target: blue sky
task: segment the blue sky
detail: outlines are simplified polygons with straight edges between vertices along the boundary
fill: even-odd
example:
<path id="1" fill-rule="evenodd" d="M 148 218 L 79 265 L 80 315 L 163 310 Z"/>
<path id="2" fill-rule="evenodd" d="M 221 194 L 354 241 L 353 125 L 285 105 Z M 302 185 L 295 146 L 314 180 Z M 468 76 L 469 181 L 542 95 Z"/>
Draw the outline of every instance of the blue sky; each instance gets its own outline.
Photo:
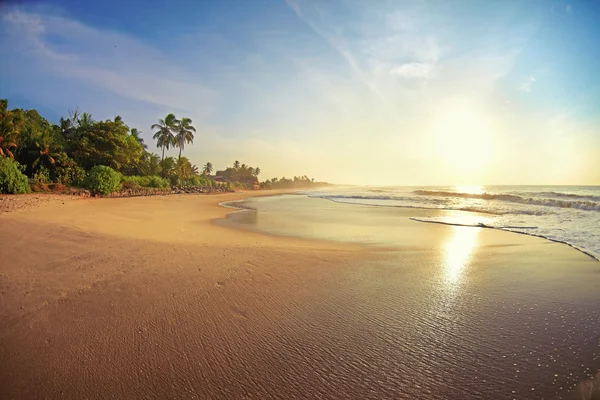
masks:
<path id="1" fill-rule="evenodd" d="M 186 154 L 198 166 L 210 161 L 219 168 L 238 160 L 261 167 L 264 177 L 303 175 L 342 183 L 387 184 L 600 184 L 600 15 L 599 1 L 430 1 L 305 1 L 123 1 L 85 2 L 72 0 L 57 2 L 22 2 L 2 7 L 0 46 L 0 97 L 8 97 L 10 107 L 34 108 L 53 121 L 75 106 L 101 120 L 120 114 L 128 125 L 142 130 L 147 142 L 151 142 L 150 125 L 168 112 L 191 117 L 199 132 Z"/>

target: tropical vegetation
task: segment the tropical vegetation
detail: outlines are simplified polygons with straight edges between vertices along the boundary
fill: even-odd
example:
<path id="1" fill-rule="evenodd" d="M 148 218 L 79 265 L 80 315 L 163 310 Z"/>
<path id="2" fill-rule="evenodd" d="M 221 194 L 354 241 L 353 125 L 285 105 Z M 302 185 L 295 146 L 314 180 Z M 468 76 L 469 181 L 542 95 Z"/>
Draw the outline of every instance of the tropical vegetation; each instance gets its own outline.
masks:
<path id="1" fill-rule="evenodd" d="M 7 99 L 0 99 L 0 193 L 27 193 L 31 188 L 37 190 L 54 185 L 88 188 L 91 192 L 105 195 L 118 190 L 136 190 L 142 188 L 158 189 L 200 187 L 210 191 L 215 189 L 226 190 L 233 188 L 264 188 L 297 187 L 315 183 L 305 177 L 292 180 L 274 178 L 259 184 L 260 168 L 235 161 L 232 166 L 215 172 L 212 162 L 206 162 L 201 170 L 182 154 L 186 146 L 194 143 L 196 129 L 192 124 L 192 119 L 186 117 L 178 118 L 172 112 L 150 127 L 160 155 L 148 151 L 148 146 L 144 141 L 141 130 L 128 126 L 120 115 L 104 120 L 95 120 L 91 113 L 73 110 L 54 124 L 39 115 L 37 110 L 9 109 Z M 166 152 L 173 148 L 178 149 L 178 157 L 169 156 Z"/>

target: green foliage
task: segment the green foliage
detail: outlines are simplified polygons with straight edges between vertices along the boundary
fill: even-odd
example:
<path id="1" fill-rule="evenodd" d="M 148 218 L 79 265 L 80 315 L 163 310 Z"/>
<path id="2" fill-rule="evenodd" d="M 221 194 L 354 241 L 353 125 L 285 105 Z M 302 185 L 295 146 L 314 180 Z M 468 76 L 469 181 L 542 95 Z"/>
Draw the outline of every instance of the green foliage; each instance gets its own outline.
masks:
<path id="1" fill-rule="evenodd" d="M 29 193 L 30 189 L 27 176 L 22 173 L 23 168 L 19 163 L 8 157 L 0 156 L 0 193 L 18 194 Z"/>
<path id="2" fill-rule="evenodd" d="M 74 160 L 68 157 L 66 153 L 62 152 L 55 157 L 55 161 L 54 167 L 51 171 L 52 180 L 65 185 L 81 185 L 86 177 L 86 171 L 78 165 Z"/>
<path id="3" fill-rule="evenodd" d="M 153 139 L 157 140 L 157 147 L 162 148 L 162 158 L 164 161 L 164 155 L 165 149 L 169 149 L 170 146 L 176 146 L 176 139 L 174 133 L 176 131 L 177 125 L 179 122 L 174 114 L 170 113 L 164 119 L 160 119 L 157 124 L 153 124 L 151 127 L 152 130 L 157 129 L 157 132 L 153 135 Z"/>
<path id="4" fill-rule="evenodd" d="M 193 143 L 194 136 L 193 132 L 196 132 L 196 129 L 191 125 L 192 121 L 190 118 L 184 117 L 176 123 L 176 126 L 175 130 L 176 134 L 175 139 L 175 143 L 176 147 L 179 147 L 179 158 L 181 158 L 181 154 L 184 147 L 186 143 Z"/>
<path id="5" fill-rule="evenodd" d="M 34 183 L 37 185 L 46 184 L 51 182 L 50 176 L 50 172 L 47 168 L 42 165 L 34 175 L 33 180 L 34 178 Z"/>
<path id="6" fill-rule="evenodd" d="M 121 174 L 108 166 L 99 165 L 93 167 L 89 172 L 87 177 L 84 182 L 84 186 L 91 190 L 105 195 L 117 191 L 121 188 Z"/>
<path id="7" fill-rule="evenodd" d="M 312 187 L 325 186 L 330 185 L 325 182 L 317 182 L 313 179 L 309 179 L 305 174 L 304 176 L 296 176 L 292 179 L 288 179 L 284 177 L 280 179 L 276 178 L 271 179 L 261 183 L 261 187 L 268 188 L 278 189 L 295 188 L 308 188 Z"/>
<path id="8" fill-rule="evenodd" d="M 22 110 L 8 110 L 8 101 L 5 99 L 0 99 L 0 156 L 6 156 L 14 159 L 14 152 L 19 144 L 20 131 L 23 125 Z"/>
<path id="9" fill-rule="evenodd" d="M 144 151 L 143 146 L 132 136 L 128 135 L 128 128 L 123 124 L 119 122 L 108 121 L 92 123 L 88 128 L 77 128 L 74 136 L 68 140 L 72 156 L 75 161 L 85 169 L 89 169 L 96 165 L 101 165 L 108 166 L 120 172 L 128 173 L 137 171 L 137 166 Z"/>
<path id="10" fill-rule="evenodd" d="M 168 181 L 159 176 L 149 176 L 148 179 L 148 187 L 159 188 L 167 188 L 170 186 Z"/>
<path id="11" fill-rule="evenodd" d="M 260 168 L 256 168 L 243 164 L 236 160 L 233 164 L 233 166 L 216 172 L 216 176 L 221 176 L 225 181 L 235 183 L 235 188 L 251 188 L 259 184 L 257 176 L 260 174 Z"/>
<path id="12" fill-rule="evenodd" d="M 208 162 L 204 165 L 202 173 L 204 175 L 209 175 L 211 174 L 213 170 L 213 166 L 211 162 Z"/>
<path id="13" fill-rule="evenodd" d="M 123 176 L 121 182 L 123 186 L 128 186 L 132 188 L 150 187 L 153 188 L 168 188 L 170 183 L 166 180 L 158 176 Z"/>
<path id="14" fill-rule="evenodd" d="M 162 157 L 148 152 L 140 130 L 128 127 L 118 114 L 113 120 L 95 121 L 89 113 L 80 113 L 78 109 L 71 111 L 55 125 L 47 121 L 34 110 L 8 109 L 8 101 L 0 99 L 0 154 L 15 160 L 24 168 L 18 168 L 20 176 L 24 174 L 33 178 L 38 185 L 54 182 L 58 185 L 84 185 L 98 193 L 109 193 L 119 188 L 123 174 L 122 184 L 130 188 L 143 187 L 167 188 L 171 185 L 176 186 L 217 187 L 222 189 L 226 186 L 207 177 L 213 170 L 212 163 L 208 162 L 202 168 L 203 177 L 199 175 L 198 167 L 180 155 L 185 145 L 193 142 L 195 130 L 189 117 L 178 119 L 171 113 L 152 126 L 157 143 L 162 152 Z M 257 186 L 260 169 L 236 162 L 233 168 L 228 168 L 223 172 L 225 179 L 236 183 L 236 187 L 245 188 Z M 179 148 L 179 158 L 165 157 L 165 152 L 171 147 Z"/>

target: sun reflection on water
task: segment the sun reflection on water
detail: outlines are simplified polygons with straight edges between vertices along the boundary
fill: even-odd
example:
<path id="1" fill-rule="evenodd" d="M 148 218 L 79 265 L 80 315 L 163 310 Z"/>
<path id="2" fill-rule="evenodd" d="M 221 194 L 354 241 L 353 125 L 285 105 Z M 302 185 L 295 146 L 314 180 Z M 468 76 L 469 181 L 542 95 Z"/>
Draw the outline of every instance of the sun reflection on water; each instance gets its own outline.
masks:
<path id="1" fill-rule="evenodd" d="M 485 187 L 481 185 L 456 185 L 453 190 L 457 192 L 458 193 L 479 194 L 481 194 L 485 193 Z"/>
<path id="2" fill-rule="evenodd" d="M 461 280 L 466 268 L 469 264 L 474 250 L 477 245 L 480 228 L 454 226 L 452 236 L 444 245 L 444 274 L 446 281 L 452 284 L 457 284 Z"/>

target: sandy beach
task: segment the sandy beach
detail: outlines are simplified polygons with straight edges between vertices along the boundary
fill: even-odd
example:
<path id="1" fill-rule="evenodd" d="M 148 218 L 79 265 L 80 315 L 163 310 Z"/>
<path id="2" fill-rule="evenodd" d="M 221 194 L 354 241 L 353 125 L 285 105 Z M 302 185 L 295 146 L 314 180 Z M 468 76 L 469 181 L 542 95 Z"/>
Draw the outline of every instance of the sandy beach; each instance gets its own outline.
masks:
<path id="1" fill-rule="evenodd" d="M 114 199 L 54 200 L 25 209 L 0 214 L 0 364 L 0 397 L 4 399 L 61 398 L 77 399 L 174 398 L 202 399 L 385 398 L 579 398 L 600 366 L 598 295 L 599 263 L 569 247 L 537 238 L 477 228 L 480 240 L 470 265 L 468 282 L 455 292 L 438 283 L 437 258 L 456 228 L 406 221 L 406 246 L 392 250 L 356 244 L 270 235 L 213 223 L 232 211 L 218 203 L 277 192 L 266 191 L 212 195 L 185 195 Z M 489 360 L 504 359 L 509 368 Z M 556 372 L 557 358 L 564 374 Z"/>

